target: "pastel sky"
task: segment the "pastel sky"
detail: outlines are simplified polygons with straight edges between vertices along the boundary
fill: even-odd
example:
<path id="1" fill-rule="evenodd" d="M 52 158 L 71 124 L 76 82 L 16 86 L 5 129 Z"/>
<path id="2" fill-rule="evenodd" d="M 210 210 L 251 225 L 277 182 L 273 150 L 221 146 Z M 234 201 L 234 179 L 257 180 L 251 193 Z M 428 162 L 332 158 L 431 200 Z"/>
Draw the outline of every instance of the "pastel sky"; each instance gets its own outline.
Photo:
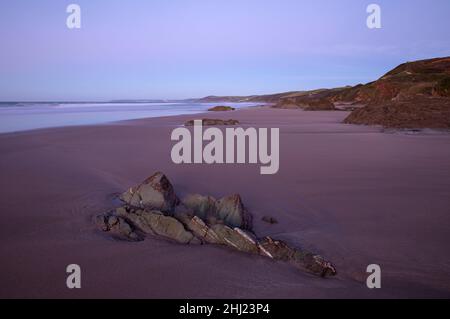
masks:
<path id="1" fill-rule="evenodd" d="M 90 100 L 184 98 L 217 95 L 247 95 L 350 85 L 372 81 L 402 62 L 420 59 L 450 55 L 450 0 L 442 0 L 190 0 L 0 0 L 0 101 Z M 375 2 L 382 7 L 382 30 L 369 30 L 366 25 L 366 6 Z M 71 3 L 80 4 L 82 11 L 82 27 L 79 31 L 66 28 L 66 7 Z"/>

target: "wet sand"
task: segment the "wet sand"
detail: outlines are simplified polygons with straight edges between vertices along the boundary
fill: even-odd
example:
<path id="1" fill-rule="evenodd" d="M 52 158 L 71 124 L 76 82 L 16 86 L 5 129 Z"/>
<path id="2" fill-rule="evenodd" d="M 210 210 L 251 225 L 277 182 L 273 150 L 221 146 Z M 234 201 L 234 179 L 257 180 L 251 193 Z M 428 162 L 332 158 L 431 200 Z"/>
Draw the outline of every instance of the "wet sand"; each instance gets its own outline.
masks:
<path id="1" fill-rule="evenodd" d="M 348 112 L 308 112 L 262 108 L 206 115 L 213 118 L 238 119 L 245 126 L 280 128 L 280 172 L 274 176 L 260 175 L 259 165 L 174 165 L 170 158 L 172 129 L 187 120 L 206 117 L 202 115 L 146 119 L 91 126 L 56 128 L 0 135 L 0 219 L 0 298 L 107 298 L 379 298 L 450 297 L 450 138 L 449 133 L 410 134 L 384 131 L 380 128 L 339 124 Z M 288 265 L 214 246 L 184 246 L 151 238 L 139 243 L 113 241 L 95 230 L 91 217 L 118 205 L 115 195 L 142 181 L 156 171 L 162 171 L 168 175 L 180 197 L 189 193 L 209 194 L 218 197 L 238 192 L 255 218 L 255 230 L 258 235 L 270 235 L 321 254 L 336 264 L 339 274 L 335 279 L 320 279 L 301 272 Z M 382 269 L 382 289 L 370 290 L 365 286 L 366 266 L 378 263 Z M 66 289 L 66 265 L 78 263 L 82 269 L 82 288 L 77 290 Z M 268 225 L 260 220 L 265 215 L 276 217 L 280 224 Z"/>

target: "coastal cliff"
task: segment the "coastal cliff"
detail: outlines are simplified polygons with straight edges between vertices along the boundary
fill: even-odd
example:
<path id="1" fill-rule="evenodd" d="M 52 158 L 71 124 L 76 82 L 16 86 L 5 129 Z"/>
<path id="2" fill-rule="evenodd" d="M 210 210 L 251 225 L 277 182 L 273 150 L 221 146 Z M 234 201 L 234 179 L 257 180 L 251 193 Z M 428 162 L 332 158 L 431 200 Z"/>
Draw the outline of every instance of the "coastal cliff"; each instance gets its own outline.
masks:
<path id="1" fill-rule="evenodd" d="M 321 89 L 309 91 L 300 91 L 266 95 L 240 96 L 211 96 L 197 100 L 201 102 L 259 102 L 273 104 L 273 108 L 284 109 L 301 109 L 309 111 L 350 110 L 353 111 L 343 122 L 349 124 L 379 125 L 395 128 L 450 128 L 450 57 L 437 58 L 404 63 L 393 69 L 377 80 L 369 83 L 330 89 Z"/>

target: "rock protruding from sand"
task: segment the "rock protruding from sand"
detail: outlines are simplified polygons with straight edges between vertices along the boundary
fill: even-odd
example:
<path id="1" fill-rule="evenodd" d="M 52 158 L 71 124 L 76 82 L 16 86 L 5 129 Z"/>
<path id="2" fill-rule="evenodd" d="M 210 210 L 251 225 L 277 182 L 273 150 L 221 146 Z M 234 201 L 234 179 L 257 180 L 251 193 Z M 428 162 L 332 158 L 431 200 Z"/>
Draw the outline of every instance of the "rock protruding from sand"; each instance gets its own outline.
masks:
<path id="1" fill-rule="evenodd" d="M 224 220 L 225 224 L 233 227 L 237 227 L 248 230 L 252 230 L 252 216 L 245 208 L 242 202 L 240 195 L 236 194 L 231 196 L 225 197 L 219 200 L 216 204 L 217 214 L 220 220 Z"/>
<path id="2" fill-rule="evenodd" d="M 107 213 L 107 214 L 97 216 L 95 220 L 97 227 L 102 231 L 110 233 L 112 237 L 118 239 L 122 240 L 137 241 L 141 241 L 144 237 L 140 234 L 136 233 L 133 226 L 126 220 L 114 214 Z"/>
<path id="3" fill-rule="evenodd" d="M 303 268 L 307 271 L 317 274 L 324 277 L 336 274 L 336 270 L 332 264 L 326 261 L 320 256 L 307 252 L 298 250 L 290 247 L 284 242 L 267 237 L 260 241 L 260 246 L 275 259 L 284 261 L 292 264 L 299 268 Z"/>
<path id="4" fill-rule="evenodd" d="M 136 187 L 131 188 L 121 195 L 120 199 L 130 206 L 133 207 L 152 210 L 158 210 L 164 212 L 172 212 L 174 208 L 178 205 L 180 201 L 175 193 L 172 185 L 165 175 L 161 172 L 157 172 Z"/>
<path id="5" fill-rule="evenodd" d="M 96 217 L 95 222 L 100 230 L 109 234 L 115 239 L 131 241 L 142 241 L 147 236 L 155 236 L 171 240 L 180 244 L 210 244 L 226 246 L 232 249 L 250 254 L 262 256 L 290 263 L 300 269 L 322 277 L 333 276 L 337 273 L 333 265 L 319 256 L 306 251 L 290 247 L 287 243 L 267 237 L 260 240 L 252 230 L 252 216 L 245 208 L 241 198 L 238 194 L 230 196 L 217 200 L 211 196 L 195 195 L 189 195 L 182 202 L 178 199 L 170 182 L 164 174 L 158 172 L 138 186 L 123 194 L 121 198 L 125 205 L 105 214 Z"/>
<path id="6" fill-rule="evenodd" d="M 212 119 L 202 119 L 202 125 L 205 126 L 232 126 L 240 124 L 238 120 L 228 119 L 230 120 Z M 193 126 L 195 121 L 196 120 L 189 120 L 183 125 L 188 126 Z"/>
<path id="7" fill-rule="evenodd" d="M 278 224 L 278 220 L 276 218 L 269 216 L 263 216 L 261 220 L 266 223 L 271 224 L 271 225 Z"/>
<path id="8" fill-rule="evenodd" d="M 216 106 L 207 110 L 209 111 L 216 112 L 233 111 L 235 110 L 235 108 L 228 106 Z"/>
<path id="9" fill-rule="evenodd" d="M 210 196 L 204 196 L 196 194 L 189 195 L 184 198 L 183 203 L 190 209 L 194 211 L 195 215 L 206 220 L 208 223 L 215 224 L 218 220 L 231 227 L 237 227 L 248 230 L 252 230 L 252 216 L 245 208 L 242 202 L 241 196 L 237 194 L 217 200 Z"/>

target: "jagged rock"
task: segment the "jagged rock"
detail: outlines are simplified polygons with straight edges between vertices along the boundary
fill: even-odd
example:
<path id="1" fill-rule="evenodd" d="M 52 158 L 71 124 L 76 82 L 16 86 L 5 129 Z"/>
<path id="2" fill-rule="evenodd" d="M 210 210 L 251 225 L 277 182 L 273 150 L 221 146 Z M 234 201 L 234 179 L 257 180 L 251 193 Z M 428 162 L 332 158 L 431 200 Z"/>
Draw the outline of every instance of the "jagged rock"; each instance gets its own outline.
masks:
<path id="1" fill-rule="evenodd" d="M 195 216 L 191 218 L 186 218 L 182 221 L 191 232 L 198 238 L 204 242 L 211 244 L 224 244 L 224 239 L 205 223 L 201 218 Z"/>
<path id="2" fill-rule="evenodd" d="M 127 220 L 131 223 L 138 229 L 145 234 L 155 235 L 149 219 L 149 214 L 143 210 L 137 209 L 139 210 L 134 210 L 129 207 L 121 207 L 115 210 L 115 216 L 119 216 Z"/>
<path id="3" fill-rule="evenodd" d="M 335 267 L 330 263 L 324 260 L 321 256 L 312 254 L 312 253 L 289 247 L 285 242 L 266 237 L 258 244 L 275 259 L 291 263 L 297 267 L 322 277 L 333 276 L 337 274 Z"/>
<path id="4" fill-rule="evenodd" d="M 216 202 L 217 202 L 215 198 L 211 196 L 205 196 L 197 194 L 190 194 L 185 197 L 182 201 L 185 206 L 193 211 L 195 215 L 205 220 L 212 217 L 216 216 Z"/>
<path id="5" fill-rule="evenodd" d="M 151 213 L 147 218 L 154 232 L 158 235 L 172 239 L 180 243 L 186 244 L 193 243 L 195 244 L 200 243 L 197 238 L 195 238 L 193 234 L 185 229 L 182 223 L 181 223 L 176 219 L 172 217 L 159 214 Z"/>
<path id="6" fill-rule="evenodd" d="M 224 221 L 226 225 L 233 227 L 238 227 L 247 230 L 252 230 L 252 216 L 245 208 L 242 202 L 241 196 L 236 194 L 231 196 L 225 197 L 216 202 L 216 212 L 219 218 Z"/>
<path id="7" fill-rule="evenodd" d="M 173 217 L 164 215 L 162 212 L 158 211 L 137 210 L 122 208 L 120 208 L 115 211 L 119 216 L 128 220 L 137 228 L 146 234 L 158 235 L 178 242 L 184 244 L 196 244 L 200 242 L 190 231 L 186 230 L 180 221 Z"/>
<path id="8" fill-rule="evenodd" d="M 171 184 L 164 174 L 158 172 L 137 187 L 122 195 L 122 200 L 128 204 L 111 212 L 96 217 L 95 221 L 100 230 L 110 233 L 114 238 L 133 241 L 143 240 L 146 235 L 158 236 L 184 244 L 200 244 L 204 243 L 228 246 L 239 251 L 288 262 L 301 269 L 323 277 L 336 275 L 336 271 L 333 265 L 317 255 L 290 247 L 285 242 L 274 240 L 269 237 L 259 240 L 252 231 L 252 216 L 245 208 L 239 195 L 233 195 L 217 200 L 211 196 L 189 195 L 181 203 L 176 195 Z M 277 222 L 273 217 L 267 220 L 272 223 Z"/>
<path id="9" fill-rule="evenodd" d="M 273 217 L 268 216 L 264 216 L 262 219 L 262 221 L 263 221 L 269 224 L 277 224 L 278 222 L 278 220 Z"/>
<path id="10" fill-rule="evenodd" d="M 95 222 L 98 228 L 103 231 L 111 234 L 114 238 L 122 240 L 133 241 L 139 241 L 143 240 L 143 236 L 135 232 L 133 227 L 124 219 L 114 215 L 106 214 L 104 215 L 100 215 L 95 218 Z"/>
<path id="11" fill-rule="evenodd" d="M 235 109 L 235 108 L 228 106 L 218 106 L 208 109 L 208 111 L 212 111 L 216 112 L 223 111 L 234 111 Z"/>
<path id="12" fill-rule="evenodd" d="M 228 119 L 230 120 L 212 119 L 202 119 L 202 125 L 205 126 L 232 126 L 240 124 L 238 120 Z M 195 120 L 189 120 L 183 125 L 188 126 L 193 126 Z"/>
<path id="13" fill-rule="evenodd" d="M 252 230 L 252 217 L 245 208 L 242 202 L 240 195 L 233 195 L 217 200 L 213 197 L 209 196 L 204 196 L 196 194 L 186 196 L 183 200 L 183 204 L 192 210 L 195 215 L 205 220 L 210 224 L 224 223 L 232 228 L 237 227 L 248 230 Z"/>
<path id="14" fill-rule="evenodd" d="M 158 172 L 151 176 L 138 186 L 130 189 L 128 191 L 121 195 L 120 199 L 131 206 L 144 209 L 157 210 L 171 213 L 180 202 L 174 191 L 173 186 L 165 175 L 160 172 Z"/>
<path id="15" fill-rule="evenodd" d="M 225 225 L 217 224 L 211 227 L 214 232 L 221 238 L 223 244 L 231 247 L 240 251 L 249 253 L 258 254 L 259 252 L 258 245 L 256 239 L 252 234 L 241 229 L 237 228 L 233 229 Z"/>

